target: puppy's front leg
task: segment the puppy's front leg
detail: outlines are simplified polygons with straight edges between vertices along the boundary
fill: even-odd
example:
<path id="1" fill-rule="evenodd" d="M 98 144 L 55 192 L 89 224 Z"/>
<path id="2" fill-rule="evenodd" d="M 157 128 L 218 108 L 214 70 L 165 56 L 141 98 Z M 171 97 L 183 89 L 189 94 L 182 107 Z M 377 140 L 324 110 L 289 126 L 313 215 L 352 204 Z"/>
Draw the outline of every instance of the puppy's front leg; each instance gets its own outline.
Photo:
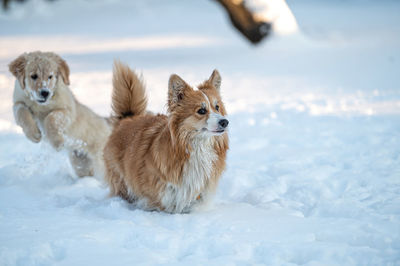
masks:
<path id="1" fill-rule="evenodd" d="M 23 131 L 27 138 L 33 142 L 37 143 L 40 142 L 41 138 L 41 133 L 37 125 L 36 121 L 35 121 L 29 108 L 22 102 L 16 102 L 13 107 L 14 115 L 17 124 L 22 127 Z"/>
<path id="2" fill-rule="evenodd" d="M 64 137 L 66 129 L 68 128 L 71 122 L 67 110 L 60 109 L 62 110 L 55 110 L 47 115 L 44 121 L 44 127 L 46 135 L 49 140 L 51 145 L 58 151 L 62 149 L 64 145 Z"/>

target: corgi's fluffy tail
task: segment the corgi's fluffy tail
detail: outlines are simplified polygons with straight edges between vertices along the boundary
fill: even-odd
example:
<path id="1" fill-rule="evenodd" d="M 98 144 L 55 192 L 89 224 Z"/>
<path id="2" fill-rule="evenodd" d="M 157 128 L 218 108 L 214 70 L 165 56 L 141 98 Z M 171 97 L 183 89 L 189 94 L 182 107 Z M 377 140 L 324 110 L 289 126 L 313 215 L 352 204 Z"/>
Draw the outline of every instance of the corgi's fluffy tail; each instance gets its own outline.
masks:
<path id="1" fill-rule="evenodd" d="M 112 108 L 113 114 L 113 121 L 116 122 L 126 117 L 140 115 L 145 113 L 147 105 L 147 100 L 145 92 L 145 87 L 141 78 L 133 71 L 126 65 L 117 60 L 114 61 L 113 76 Z"/>

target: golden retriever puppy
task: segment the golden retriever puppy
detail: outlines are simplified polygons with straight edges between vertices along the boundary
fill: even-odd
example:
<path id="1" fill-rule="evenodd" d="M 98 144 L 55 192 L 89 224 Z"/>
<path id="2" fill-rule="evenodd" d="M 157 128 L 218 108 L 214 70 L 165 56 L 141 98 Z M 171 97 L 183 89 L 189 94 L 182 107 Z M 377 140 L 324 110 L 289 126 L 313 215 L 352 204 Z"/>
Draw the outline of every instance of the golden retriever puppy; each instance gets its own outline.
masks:
<path id="1" fill-rule="evenodd" d="M 23 54 L 9 64 L 9 70 L 16 78 L 13 99 L 13 109 L 16 122 L 22 129 L 28 139 L 36 143 L 40 142 L 42 138 L 47 139 L 56 150 L 66 149 L 69 154 L 70 161 L 78 177 L 92 176 L 96 173 L 103 174 L 104 164 L 102 153 L 104 146 L 111 131 L 111 126 L 106 119 L 97 115 L 88 108 L 77 101 L 69 88 L 69 68 L 66 62 L 59 56 L 51 52 L 43 52 L 37 51 Z"/>
<path id="2" fill-rule="evenodd" d="M 221 78 L 218 71 L 214 71 L 209 79 L 194 89 L 177 75 L 172 75 L 169 80 L 168 99 L 168 115 L 154 115 L 146 112 L 146 104 L 145 89 L 140 79 L 126 66 L 116 61 L 113 76 L 113 92 L 112 105 L 115 117 L 115 127 L 109 139 L 104 152 L 106 171 L 105 179 L 109 183 L 111 190 L 111 195 L 118 195 L 144 209 L 149 210 L 157 210 L 173 213 L 189 212 L 212 195 L 225 168 L 226 154 L 228 147 L 228 121 L 226 117 L 226 111 L 220 95 Z"/>

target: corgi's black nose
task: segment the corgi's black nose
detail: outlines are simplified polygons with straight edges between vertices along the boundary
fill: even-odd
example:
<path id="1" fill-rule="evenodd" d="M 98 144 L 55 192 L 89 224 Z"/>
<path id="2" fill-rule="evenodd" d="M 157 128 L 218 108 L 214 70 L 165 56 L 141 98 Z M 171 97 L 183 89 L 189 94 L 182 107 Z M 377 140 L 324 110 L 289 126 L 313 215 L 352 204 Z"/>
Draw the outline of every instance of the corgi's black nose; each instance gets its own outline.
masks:
<path id="1" fill-rule="evenodd" d="M 219 124 L 222 128 L 226 128 L 228 126 L 229 122 L 227 119 L 223 119 L 218 122 Z"/>
<path id="2" fill-rule="evenodd" d="M 49 93 L 47 90 L 42 90 L 40 93 L 41 96 L 46 99 L 48 97 Z"/>

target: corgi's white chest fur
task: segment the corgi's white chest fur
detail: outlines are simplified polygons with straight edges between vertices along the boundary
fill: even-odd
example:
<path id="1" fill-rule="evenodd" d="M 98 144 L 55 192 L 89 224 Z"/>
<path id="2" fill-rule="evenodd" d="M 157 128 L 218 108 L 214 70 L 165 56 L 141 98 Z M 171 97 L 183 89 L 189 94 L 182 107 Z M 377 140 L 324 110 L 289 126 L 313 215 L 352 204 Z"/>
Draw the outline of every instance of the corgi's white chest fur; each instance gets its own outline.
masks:
<path id="1" fill-rule="evenodd" d="M 195 138 L 192 143 L 192 149 L 190 153 L 190 157 L 185 164 L 183 169 L 182 184 L 178 185 L 168 184 L 161 200 L 166 212 L 184 212 L 189 211 L 196 199 L 199 195 L 199 191 L 203 189 L 211 175 L 214 164 L 217 158 L 214 148 L 213 138 L 203 136 Z"/>

